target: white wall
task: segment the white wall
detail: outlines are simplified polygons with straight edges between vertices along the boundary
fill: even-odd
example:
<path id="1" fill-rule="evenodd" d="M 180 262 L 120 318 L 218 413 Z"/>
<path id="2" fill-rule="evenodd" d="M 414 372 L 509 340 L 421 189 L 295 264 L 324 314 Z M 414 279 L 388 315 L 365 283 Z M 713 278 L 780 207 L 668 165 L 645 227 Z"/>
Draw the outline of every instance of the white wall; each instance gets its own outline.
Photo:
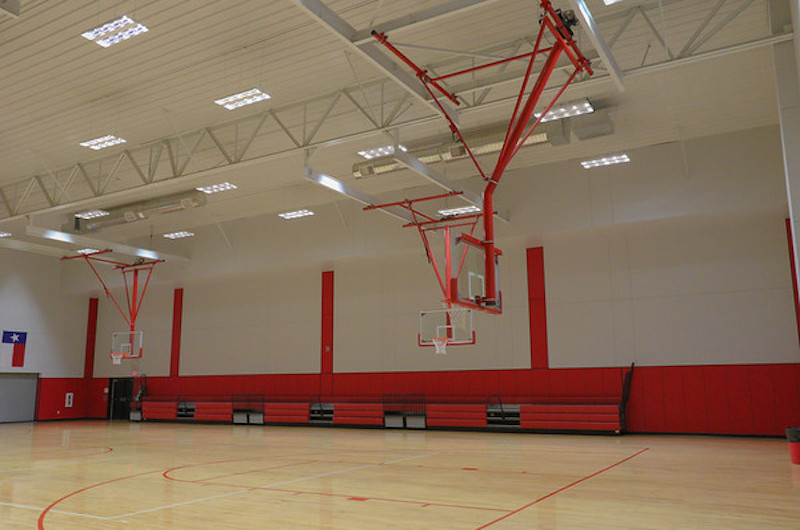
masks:
<path id="1" fill-rule="evenodd" d="M 777 215 L 740 215 L 672 219 L 555 234 L 546 238 L 545 249 L 549 351 L 551 366 L 559 367 L 624 365 L 634 361 L 640 365 L 775 363 L 800 361 L 784 217 Z"/>
<path id="2" fill-rule="evenodd" d="M 61 263 L 56 259 L 8 250 L 0 249 L 0 330 L 27 331 L 24 367 L 10 367 L 11 357 L 3 358 L 7 363 L 0 367 L 1 372 L 38 372 L 47 377 L 83 377 L 86 329 L 88 310 L 88 298 L 80 295 L 63 295 L 61 287 Z"/>
<path id="3" fill-rule="evenodd" d="M 432 347 L 420 347 L 417 343 L 420 311 L 441 309 L 443 297 L 432 269 L 421 250 L 374 258 L 342 261 L 335 266 L 334 350 L 334 371 L 340 372 L 455 370 L 473 369 L 530 368 L 530 353 L 525 251 L 522 241 L 518 240 L 504 248 L 505 257 L 500 266 L 500 277 L 511 282 L 502 285 L 504 308 L 503 315 L 475 314 L 476 345 L 449 346 L 445 356 L 435 355 Z"/>

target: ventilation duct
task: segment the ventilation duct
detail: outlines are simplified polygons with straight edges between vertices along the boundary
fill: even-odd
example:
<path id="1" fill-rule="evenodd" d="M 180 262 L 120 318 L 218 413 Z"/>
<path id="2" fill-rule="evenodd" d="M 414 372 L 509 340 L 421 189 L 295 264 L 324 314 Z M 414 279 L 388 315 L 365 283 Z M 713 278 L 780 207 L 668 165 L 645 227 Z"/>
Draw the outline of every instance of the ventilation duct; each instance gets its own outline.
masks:
<path id="1" fill-rule="evenodd" d="M 207 203 L 206 194 L 199 191 L 192 191 L 158 198 L 142 202 L 130 204 L 107 210 L 109 215 L 92 219 L 82 219 L 75 216 L 72 228 L 76 232 L 86 233 L 113 226 L 144 220 L 154 216 L 203 206 Z"/>
<path id="2" fill-rule="evenodd" d="M 408 151 L 421 162 L 428 164 L 438 162 L 444 162 L 466 158 L 468 154 L 465 145 L 458 143 L 446 143 L 433 147 L 417 149 Z M 467 140 L 473 154 L 477 156 L 499 152 L 502 147 L 505 136 L 505 129 L 497 129 L 487 133 L 467 134 Z M 390 155 L 368 160 L 354 164 L 352 169 L 354 178 L 362 178 L 406 168 Z M 526 146 L 547 143 L 549 135 L 545 132 L 538 132 L 527 138 L 524 144 Z"/>

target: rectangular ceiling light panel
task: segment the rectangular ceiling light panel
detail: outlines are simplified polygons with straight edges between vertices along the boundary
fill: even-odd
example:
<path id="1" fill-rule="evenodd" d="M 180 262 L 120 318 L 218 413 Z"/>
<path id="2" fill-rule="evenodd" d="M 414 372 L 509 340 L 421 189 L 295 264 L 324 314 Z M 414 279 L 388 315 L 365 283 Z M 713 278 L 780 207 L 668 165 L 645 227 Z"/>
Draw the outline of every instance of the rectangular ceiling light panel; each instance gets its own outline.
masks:
<path id="1" fill-rule="evenodd" d="M 617 3 L 623 0 L 603 0 L 604 4 L 607 6 L 609 6 Z"/>
<path id="2" fill-rule="evenodd" d="M 287 220 L 299 218 L 309 216 L 313 216 L 315 212 L 305 209 L 299 210 L 277 214 L 282 218 Z"/>
<path id="3" fill-rule="evenodd" d="M 462 215 L 481 212 L 481 208 L 474 205 L 467 206 L 454 208 L 438 210 L 438 213 L 443 216 L 451 216 Z"/>
<path id="4" fill-rule="evenodd" d="M 202 187 L 195 188 L 199 191 L 208 194 L 212 194 L 225 191 L 234 190 L 238 188 L 237 186 L 228 182 L 220 183 Z"/>
<path id="5" fill-rule="evenodd" d="M 368 160 L 384 156 L 389 156 L 395 153 L 395 146 L 393 145 L 384 146 L 360 151 L 357 151 L 359 155 Z M 398 147 L 402 152 L 407 152 L 407 148 L 402 145 L 398 145 Z"/>
<path id="6" fill-rule="evenodd" d="M 81 142 L 79 145 L 95 150 L 99 150 L 123 143 L 126 143 L 126 140 L 122 138 L 116 137 L 112 135 L 107 135 L 102 137 L 91 140 L 85 142 Z"/>
<path id="7" fill-rule="evenodd" d="M 170 239 L 178 239 L 192 237 L 196 234 L 188 231 L 177 231 L 175 232 L 163 234 L 163 237 Z"/>
<path id="8" fill-rule="evenodd" d="M 77 249 L 77 253 L 83 255 L 92 254 L 100 252 L 100 250 L 92 248 L 86 248 L 78 250 Z"/>
<path id="9" fill-rule="evenodd" d="M 624 154 L 609 156 L 591 160 L 582 161 L 581 164 L 586 170 L 591 168 L 611 165 L 630 162 L 629 157 L 623 153 Z"/>
<path id="10" fill-rule="evenodd" d="M 588 100 L 580 100 L 582 101 L 569 102 L 559 106 L 555 106 L 541 119 L 541 123 L 571 117 L 594 112 L 594 108 Z M 541 116 L 541 112 L 537 112 L 534 117 L 538 118 Z"/>
<path id="11" fill-rule="evenodd" d="M 136 22 L 126 15 L 105 24 L 90 31 L 80 34 L 85 38 L 96 43 L 105 48 L 140 34 L 148 31 L 148 27 Z"/>
<path id="12" fill-rule="evenodd" d="M 12 236 L 12 234 L 8 232 L 2 231 L 0 231 L 0 238 L 3 238 Z"/>
<path id="13" fill-rule="evenodd" d="M 215 100 L 215 103 L 229 110 L 233 110 L 240 107 L 266 100 L 272 97 L 268 94 L 263 92 L 257 88 L 255 88 L 248 91 L 236 94 L 220 99 Z"/>
<path id="14" fill-rule="evenodd" d="M 93 219 L 110 215 L 109 211 L 99 210 L 92 210 L 78 213 L 74 214 L 75 217 L 86 220 Z"/>

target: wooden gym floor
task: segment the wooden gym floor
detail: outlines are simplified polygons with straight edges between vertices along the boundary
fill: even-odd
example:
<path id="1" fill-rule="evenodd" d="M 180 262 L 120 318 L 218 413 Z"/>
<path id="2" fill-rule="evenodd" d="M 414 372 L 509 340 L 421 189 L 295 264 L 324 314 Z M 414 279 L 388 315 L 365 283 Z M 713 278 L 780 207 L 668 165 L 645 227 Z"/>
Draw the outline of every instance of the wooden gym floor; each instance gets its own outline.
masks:
<path id="1" fill-rule="evenodd" d="M 435 529 L 634 528 L 720 528 L 729 529 L 800 528 L 800 467 L 791 464 L 785 439 L 624 435 L 619 437 L 456 432 L 111 422 L 0 424 L 0 529 L 255 529 L 276 528 L 353 529 L 414 528 Z"/>

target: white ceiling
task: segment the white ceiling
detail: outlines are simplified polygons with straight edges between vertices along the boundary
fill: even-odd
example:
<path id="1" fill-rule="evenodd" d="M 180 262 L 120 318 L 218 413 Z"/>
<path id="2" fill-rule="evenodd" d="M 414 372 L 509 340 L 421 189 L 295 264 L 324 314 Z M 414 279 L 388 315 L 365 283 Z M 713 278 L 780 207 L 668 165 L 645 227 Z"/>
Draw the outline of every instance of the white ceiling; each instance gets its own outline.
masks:
<path id="1" fill-rule="evenodd" d="M 351 166 L 361 160 L 355 151 L 391 143 L 393 137 L 413 149 L 440 144 L 450 138 L 446 121 L 363 56 L 364 41 L 346 42 L 301 7 L 303 0 L 196 0 L 180 2 L 149 0 L 97 0 L 90 2 L 21 1 L 21 17 L 0 16 L 0 200 L 0 229 L 20 236 L 26 223 L 59 228 L 77 211 L 88 208 L 109 208 L 223 181 L 235 182 L 239 189 L 209 197 L 206 207 L 96 232 L 93 237 L 122 241 L 148 234 L 307 207 L 338 200 L 342 197 L 302 178 L 305 164 L 334 176 L 364 192 L 386 198 L 398 197 L 427 181 L 407 170 L 361 179 L 353 178 Z M 523 149 L 510 167 L 524 167 L 777 123 L 774 75 L 769 44 L 792 38 L 791 34 L 771 35 L 767 0 L 625 0 L 607 8 L 601 0 L 586 1 L 624 74 L 625 92 L 618 90 L 581 27 L 577 32 L 579 45 L 597 68 L 592 79 L 578 79 L 563 98 L 588 97 L 597 108 L 606 109 L 615 125 L 615 134 L 556 147 L 546 144 Z M 403 48 L 416 62 L 439 74 L 486 61 L 475 57 L 455 56 L 417 46 L 503 56 L 529 51 L 538 27 L 537 1 L 525 0 L 402 0 L 323 0 L 324 5 L 363 36 L 372 28 L 392 27 L 390 41 L 415 45 Z M 501 124 L 509 117 L 525 66 L 515 62 L 507 67 L 467 76 L 449 85 L 463 100 L 460 119 L 465 131 L 477 131 Z M 79 34 L 125 14 L 149 27 L 148 32 L 104 50 Z M 213 100 L 256 87 L 270 93 L 272 99 L 228 112 Z M 77 144 L 109 133 L 125 138 L 127 143 L 97 153 Z M 477 171 L 464 160 L 434 165 L 451 179 L 473 177 Z M 556 0 L 553 7 L 569 9 L 570 0 Z M 550 86 L 556 86 L 566 75 L 558 70 Z M 492 156 L 480 161 L 490 168 Z"/>

